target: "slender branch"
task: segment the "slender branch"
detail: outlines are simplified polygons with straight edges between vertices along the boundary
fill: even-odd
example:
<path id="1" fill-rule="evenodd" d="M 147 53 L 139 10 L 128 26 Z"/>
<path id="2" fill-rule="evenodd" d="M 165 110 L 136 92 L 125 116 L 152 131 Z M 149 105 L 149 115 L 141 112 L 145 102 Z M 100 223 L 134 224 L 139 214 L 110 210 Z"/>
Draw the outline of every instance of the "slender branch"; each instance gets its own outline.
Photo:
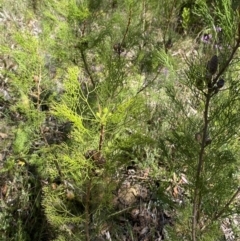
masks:
<path id="1" fill-rule="evenodd" d="M 81 49 L 80 50 L 81 58 L 82 58 L 85 69 L 89 77 L 94 88 L 95 88 L 96 85 L 93 77 L 89 68 L 88 62 L 87 62 L 83 47 L 81 46 L 77 48 Z M 83 26 L 83 28 L 81 30 L 81 35 L 82 35 L 81 37 L 83 38 L 85 34 L 86 28 L 86 21 L 84 21 Z"/>
<path id="2" fill-rule="evenodd" d="M 165 46 L 167 46 L 166 35 L 166 33 L 169 31 L 172 15 L 173 17 L 174 7 L 176 7 L 176 0 L 173 1 L 173 2 L 170 10 L 167 17 L 167 26 L 164 32 L 163 33 L 163 42 L 166 53 L 168 50 L 169 49 Z"/>
<path id="3" fill-rule="evenodd" d="M 193 203 L 192 222 L 192 241 L 196 241 L 196 231 L 200 216 L 201 194 L 201 188 L 200 184 L 203 166 L 204 164 L 204 152 L 206 145 L 206 141 L 208 129 L 208 125 L 209 121 L 208 116 L 210 101 L 212 96 L 212 89 L 208 87 L 208 91 L 205 95 L 206 100 L 204 114 L 203 118 L 204 120 L 204 125 L 202 138 L 201 147 L 199 154 L 198 165 L 196 176 L 195 188 L 194 193 Z M 216 83 L 218 79 L 226 70 L 233 58 L 240 45 L 240 22 L 238 25 L 238 38 L 236 44 L 233 49 L 228 59 L 220 70 L 216 76 L 212 81 L 212 86 Z M 219 217 L 223 214 L 226 209 L 232 202 L 238 194 L 240 192 L 240 188 L 238 188 L 238 190 L 220 212 L 216 215 L 212 221 L 216 220 Z"/>
<path id="4" fill-rule="evenodd" d="M 105 125 L 101 124 L 100 134 L 99 143 L 99 153 L 102 149 L 104 138 L 104 126 Z"/>
<path id="5" fill-rule="evenodd" d="M 136 95 L 138 95 L 140 93 L 152 84 L 157 78 L 159 74 L 158 72 L 155 77 L 151 80 L 149 81 L 145 84 L 143 84 L 143 86 L 137 91 Z"/>
<path id="6" fill-rule="evenodd" d="M 125 213 L 125 212 L 130 210 L 133 209 L 133 206 L 129 207 L 126 208 L 116 212 L 109 215 L 108 218 L 115 216 L 120 214 Z"/>
<path id="7" fill-rule="evenodd" d="M 204 151 L 206 146 L 206 142 L 208 129 L 208 115 L 209 107 L 211 96 L 211 90 L 208 90 L 208 92 L 206 96 L 206 101 L 203 119 L 204 119 L 204 125 L 202 139 L 201 144 L 201 148 L 199 153 L 198 166 L 196 176 L 195 188 L 194 193 L 193 205 L 193 209 L 192 218 L 193 218 L 192 225 L 192 240 L 195 241 L 196 241 L 196 229 L 199 217 L 199 211 L 201 199 L 200 197 L 201 195 L 201 190 L 200 183 L 203 165 L 204 165 Z"/>
<path id="8" fill-rule="evenodd" d="M 237 190 L 231 198 L 222 209 L 222 210 L 218 212 L 219 213 L 215 215 L 213 219 L 213 221 L 219 219 L 217 218 L 221 217 L 224 212 L 235 199 L 238 195 L 240 192 L 240 188 L 239 186 Z"/>
<path id="9" fill-rule="evenodd" d="M 90 222 L 90 209 L 91 193 L 91 179 L 90 179 L 87 184 L 86 196 L 85 201 L 85 216 L 86 214 L 85 221 L 85 227 L 86 241 L 90 241 L 90 230 L 89 226 Z"/>
<path id="10" fill-rule="evenodd" d="M 40 88 L 41 84 L 42 76 L 41 65 L 39 68 L 39 74 L 37 84 L 37 97 L 38 95 L 37 102 L 37 109 L 40 110 L 41 104 L 40 96 L 41 94 L 41 86 Z"/>
<path id="11" fill-rule="evenodd" d="M 85 69 L 89 77 L 94 88 L 95 88 L 96 85 L 91 73 L 89 69 L 89 68 L 86 58 L 84 51 L 85 50 L 80 49 L 80 53 L 84 64 Z"/>
<path id="12" fill-rule="evenodd" d="M 240 24 L 239 22 L 238 31 L 238 36 L 236 44 L 233 49 L 228 59 L 225 63 L 223 67 L 220 70 L 216 76 L 213 80 L 213 86 L 216 83 L 219 78 L 226 70 L 232 60 L 240 45 Z"/>
<path id="13" fill-rule="evenodd" d="M 222 209 L 219 213 L 218 211 L 218 215 L 217 213 L 210 221 L 209 219 L 207 223 L 204 223 L 206 224 L 202 227 L 201 231 L 205 230 L 208 226 L 222 216 L 222 215 L 232 202 L 233 202 L 240 192 L 240 187 L 239 187 L 236 192 L 235 192 L 231 198 Z"/>
<path id="14" fill-rule="evenodd" d="M 131 8 L 130 8 L 128 20 L 127 26 L 122 40 L 120 46 L 123 46 L 125 40 L 128 32 L 129 31 L 129 27 L 131 22 L 131 18 L 132 12 Z"/>
<path id="15" fill-rule="evenodd" d="M 146 2 L 147 1 L 143 0 L 142 5 L 142 17 L 141 15 L 142 19 L 142 24 L 143 22 L 142 26 L 142 30 L 144 34 L 146 30 L 146 17 L 145 19 L 146 15 Z"/>

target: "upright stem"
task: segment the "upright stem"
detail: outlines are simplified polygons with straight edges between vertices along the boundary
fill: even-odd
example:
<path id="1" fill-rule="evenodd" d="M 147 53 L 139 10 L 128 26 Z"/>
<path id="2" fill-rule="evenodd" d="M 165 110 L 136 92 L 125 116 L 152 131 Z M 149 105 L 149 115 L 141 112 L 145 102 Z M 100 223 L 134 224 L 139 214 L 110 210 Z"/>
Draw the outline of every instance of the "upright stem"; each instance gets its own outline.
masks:
<path id="1" fill-rule="evenodd" d="M 103 144 L 104 138 L 104 126 L 105 125 L 101 124 L 100 134 L 99 143 L 99 152 L 101 152 Z"/>
<path id="2" fill-rule="evenodd" d="M 88 180 L 86 193 L 85 204 L 85 216 L 86 214 L 85 221 L 85 227 L 86 241 L 90 241 L 90 230 L 89 226 L 90 222 L 90 209 L 91 193 L 91 180 L 92 179 Z"/>
<path id="3" fill-rule="evenodd" d="M 204 162 L 204 152 L 206 145 L 206 141 L 208 129 L 208 118 L 209 106 L 212 95 L 212 89 L 208 89 L 208 91 L 205 96 L 206 98 L 204 114 L 203 116 L 204 124 L 202 139 L 200 153 L 199 151 L 198 166 L 196 176 L 195 188 L 194 193 L 193 201 L 192 222 L 192 241 L 196 241 L 196 232 L 197 226 L 199 222 L 200 213 L 201 197 L 201 179 Z M 216 83 L 219 78 L 226 70 L 233 58 L 240 45 L 240 22 L 238 25 L 238 37 L 235 46 L 234 46 L 230 55 L 226 62 L 218 72 L 218 74 L 213 78 L 212 83 L 212 87 Z M 223 211 L 219 213 L 222 215 Z M 231 198 L 230 203 L 232 200 Z M 235 194 L 234 197 L 235 199 Z"/>
<path id="4" fill-rule="evenodd" d="M 196 179 L 195 186 L 193 202 L 192 223 L 192 241 L 196 241 L 196 231 L 199 220 L 200 213 L 201 195 L 201 181 L 202 171 L 204 163 L 204 151 L 206 146 L 206 142 L 208 129 L 208 117 L 209 107 L 211 96 L 211 90 L 208 90 L 208 92 L 206 95 L 206 100 L 204 113 L 203 117 L 204 123 L 203 133 L 202 135 L 201 148 L 199 154 L 198 162 L 198 166 L 196 175 Z"/>

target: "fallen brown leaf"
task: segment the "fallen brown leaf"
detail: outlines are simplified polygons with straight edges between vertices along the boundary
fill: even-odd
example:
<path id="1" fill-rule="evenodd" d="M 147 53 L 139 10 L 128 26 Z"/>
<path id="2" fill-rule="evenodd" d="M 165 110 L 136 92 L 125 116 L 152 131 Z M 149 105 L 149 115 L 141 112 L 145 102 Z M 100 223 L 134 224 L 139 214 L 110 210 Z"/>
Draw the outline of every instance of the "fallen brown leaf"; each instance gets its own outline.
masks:
<path id="1" fill-rule="evenodd" d="M 0 133 L 0 137 L 3 139 L 7 138 L 8 136 L 8 135 L 4 133 Z"/>

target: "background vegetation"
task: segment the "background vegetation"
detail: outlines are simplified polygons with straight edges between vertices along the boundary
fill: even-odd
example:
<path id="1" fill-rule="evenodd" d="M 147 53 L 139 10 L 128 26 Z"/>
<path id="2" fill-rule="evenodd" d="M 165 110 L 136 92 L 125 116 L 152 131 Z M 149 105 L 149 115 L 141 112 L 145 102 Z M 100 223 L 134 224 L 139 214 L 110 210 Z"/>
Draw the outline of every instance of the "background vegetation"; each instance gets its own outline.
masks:
<path id="1" fill-rule="evenodd" d="M 7 0 L 0 0 L 0 24 L 1 32 L 0 45 L 0 151 L 0 233 L 3 240 L 56 240 L 205 240 L 240 240 L 239 219 L 239 166 L 240 162 L 239 143 L 240 108 L 239 55 L 238 50 L 240 42 L 240 5 L 238 1 L 222 0 L 216 1 L 136 0 L 57 0 Z"/>

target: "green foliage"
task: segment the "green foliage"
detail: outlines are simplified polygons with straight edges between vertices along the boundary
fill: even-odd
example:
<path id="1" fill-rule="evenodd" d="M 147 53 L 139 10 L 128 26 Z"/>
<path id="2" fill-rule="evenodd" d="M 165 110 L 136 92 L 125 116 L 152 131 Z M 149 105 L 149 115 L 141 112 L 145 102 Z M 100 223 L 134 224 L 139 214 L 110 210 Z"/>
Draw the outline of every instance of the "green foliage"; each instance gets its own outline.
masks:
<path id="1" fill-rule="evenodd" d="M 87 19 L 90 13 L 89 12 L 87 6 L 87 4 L 83 2 L 78 4 L 76 4 L 76 1 L 68 1 L 67 5 L 68 9 L 68 19 L 70 23 L 75 22 L 80 23 L 86 19 Z"/>
<path id="2" fill-rule="evenodd" d="M 29 137 L 29 130 L 26 128 L 20 127 L 21 128 L 17 129 L 14 143 L 13 144 L 13 149 L 15 154 L 25 153 L 29 151 L 30 146 Z"/>
<path id="3" fill-rule="evenodd" d="M 119 1 L 95 1 L 91 0 L 73 1 L 38 1 L 33 10 L 27 8 L 29 1 L 18 2 L 11 0 L 2 4 L 10 14 L 3 23 L 10 22 L 8 32 L 1 39 L 1 107 L 1 118 L 11 126 L 7 135 L 1 130 L 1 139 L 7 139 L 1 159 L 1 191 L 7 186 L 9 191 L 1 196 L 2 211 L 0 215 L 1 232 L 6 240 L 92 240 L 101 235 L 104 226 L 114 222 L 119 213 L 128 218 L 128 210 L 116 210 L 114 191 L 118 190 L 124 180 L 123 170 L 133 163 L 140 169 L 149 169 L 149 186 L 158 205 L 164 210 L 172 211 L 173 226 L 163 226 L 166 240 L 218 240 L 221 235 L 221 219 L 239 211 L 234 202 L 239 184 L 239 114 L 238 47 L 240 40 L 238 4 L 227 0 L 215 1 L 210 4 L 206 1 L 137 1 L 133 0 Z M 209 69 L 209 61 L 217 55 L 217 69 L 213 75 Z M 139 239 L 129 221 L 128 231 L 132 238 Z M 122 231 L 120 227 L 111 230 L 112 236 L 121 240 L 122 236 L 114 236 L 114 231 Z M 225 87 L 217 86 L 220 78 L 225 80 Z M 6 26 L 0 25 L 2 32 L 6 32 Z M 12 196 L 16 203 L 8 202 Z M 25 212 L 32 215 L 26 219 Z M 4 20 L 6 13 L 1 11 Z"/>
<path id="4" fill-rule="evenodd" d="M 184 29 L 187 30 L 189 26 L 190 22 L 190 9 L 186 7 L 183 8 L 182 16 L 183 20 L 182 24 Z"/>

